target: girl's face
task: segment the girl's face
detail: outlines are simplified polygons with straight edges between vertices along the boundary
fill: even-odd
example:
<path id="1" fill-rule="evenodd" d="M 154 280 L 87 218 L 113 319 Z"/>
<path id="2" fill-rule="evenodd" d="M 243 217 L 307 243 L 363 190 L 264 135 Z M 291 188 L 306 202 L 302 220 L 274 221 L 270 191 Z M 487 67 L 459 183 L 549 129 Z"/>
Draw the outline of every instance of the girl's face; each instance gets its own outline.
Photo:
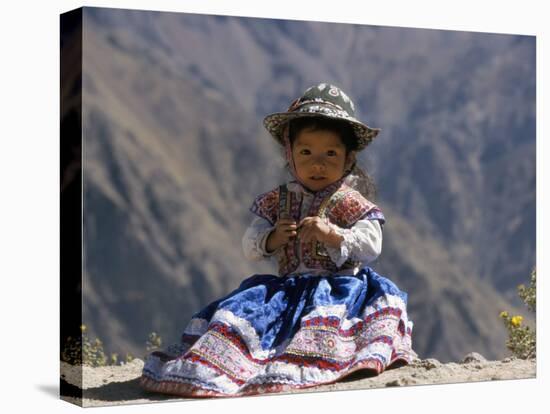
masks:
<path id="1" fill-rule="evenodd" d="M 337 133 L 326 130 L 318 130 L 304 129 L 299 132 L 294 141 L 292 147 L 292 153 L 298 178 L 312 191 L 319 191 L 342 178 L 346 169 L 351 161 L 352 157 L 352 152 L 346 156 L 346 148 Z"/>

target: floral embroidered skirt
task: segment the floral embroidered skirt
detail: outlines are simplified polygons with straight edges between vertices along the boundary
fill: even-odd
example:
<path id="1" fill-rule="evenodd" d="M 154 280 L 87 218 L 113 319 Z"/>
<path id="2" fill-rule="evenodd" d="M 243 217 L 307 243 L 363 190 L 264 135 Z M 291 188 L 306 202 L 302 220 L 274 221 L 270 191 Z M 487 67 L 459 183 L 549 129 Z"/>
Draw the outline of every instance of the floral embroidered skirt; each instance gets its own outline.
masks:
<path id="1" fill-rule="evenodd" d="M 407 318 L 407 295 L 388 279 L 378 274 L 367 266 L 354 275 L 317 276 L 312 274 L 290 275 L 285 277 L 258 274 L 245 279 L 238 288 L 226 296 L 210 304 L 194 315 L 185 329 L 180 342 L 162 351 L 153 352 L 147 357 L 140 381 L 140 386 L 149 391 L 188 397 L 227 397 L 286 391 L 334 382 L 357 370 L 370 370 L 377 375 L 396 362 L 409 363 L 417 357 L 411 346 L 411 331 L 414 324 Z"/>

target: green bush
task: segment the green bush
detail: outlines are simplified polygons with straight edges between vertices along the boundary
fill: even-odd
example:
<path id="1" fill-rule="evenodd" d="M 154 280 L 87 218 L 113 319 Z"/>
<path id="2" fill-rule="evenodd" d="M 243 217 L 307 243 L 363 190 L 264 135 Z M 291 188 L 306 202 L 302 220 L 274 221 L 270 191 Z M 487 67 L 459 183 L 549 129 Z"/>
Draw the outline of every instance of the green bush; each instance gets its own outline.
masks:
<path id="1" fill-rule="evenodd" d="M 522 359 L 536 358 L 536 329 L 531 329 L 529 326 L 523 325 L 523 316 L 519 315 L 510 316 L 506 311 L 499 313 L 508 331 L 508 338 L 506 342 L 506 346 L 512 353 L 515 356 Z M 518 295 L 528 307 L 528 309 L 536 314 L 536 270 L 532 271 L 529 288 L 521 284 L 518 288 Z"/>
<path id="2" fill-rule="evenodd" d="M 76 338 L 70 337 L 67 338 L 61 354 L 61 360 L 72 365 L 83 365 L 95 367 L 114 365 L 119 365 L 131 362 L 134 358 L 131 353 L 126 353 L 124 359 L 120 361 L 118 353 L 113 353 L 108 356 L 104 350 L 102 341 L 97 338 L 92 340 L 88 334 L 86 324 L 81 325 L 81 336 Z M 159 348 L 162 343 L 162 338 L 154 332 L 149 335 L 146 344 L 146 350 L 149 351 Z"/>
<path id="3" fill-rule="evenodd" d="M 152 332 L 149 336 L 147 341 L 146 344 L 146 349 L 148 352 L 160 348 L 162 344 L 162 340 L 161 337 L 154 332 Z"/>

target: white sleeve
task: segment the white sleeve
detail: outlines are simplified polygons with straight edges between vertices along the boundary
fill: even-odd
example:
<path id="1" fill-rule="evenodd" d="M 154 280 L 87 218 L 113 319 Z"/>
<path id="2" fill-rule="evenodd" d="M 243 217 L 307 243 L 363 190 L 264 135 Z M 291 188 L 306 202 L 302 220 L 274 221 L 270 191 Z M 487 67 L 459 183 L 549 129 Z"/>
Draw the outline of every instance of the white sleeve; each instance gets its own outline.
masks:
<path id="1" fill-rule="evenodd" d="M 273 256 L 278 250 L 268 253 L 266 251 L 266 244 L 267 238 L 274 227 L 266 220 L 260 217 L 255 217 L 254 219 L 245 232 L 242 241 L 242 246 L 245 257 L 249 260 L 256 261 Z"/>
<path id="2" fill-rule="evenodd" d="M 344 238 L 339 248 L 326 247 L 328 253 L 332 261 L 339 267 L 350 258 L 355 261 L 359 261 L 363 263 L 368 263 L 373 261 L 380 255 L 382 247 L 382 230 L 379 221 L 375 219 L 359 220 L 351 229 L 345 229 L 333 224 L 329 223 L 338 234 Z"/>

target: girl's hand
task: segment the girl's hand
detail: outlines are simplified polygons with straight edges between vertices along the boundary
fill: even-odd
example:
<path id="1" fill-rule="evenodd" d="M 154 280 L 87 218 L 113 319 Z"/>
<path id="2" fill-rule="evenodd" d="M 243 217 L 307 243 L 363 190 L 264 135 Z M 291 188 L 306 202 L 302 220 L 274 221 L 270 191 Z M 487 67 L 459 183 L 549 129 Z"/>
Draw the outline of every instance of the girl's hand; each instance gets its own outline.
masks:
<path id="1" fill-rule="evenodd" d="M 319 241 L 331 247 L 339 247 L 343 239 L 325 220 L 317 216 L 303 218 L 298 225 L 298 234 L 301 240 L 306 243 L 314 241 Z"/>
<path id="2" fill-rule="evenodd" d="M 274 230 L 270 234 L 266 242 L 266 249 L 268 253 L 269 253 L 277 249 L 281 246 L 288 243 L 288 241 L 297 236 L 297 225 L 295 220 L 288 218 L 280 218 L 277 222 Z"/>
<path id="3" fill-rule="evenodd" d="M 316 240 L 322 242 L 324 242 L 331 232 L 331 229 L 328 225 L 324 220 L 317 216 L 303 218 L 298 225 L 298 231 L 300 239 L 304 242 L 310 242 Z"/>

